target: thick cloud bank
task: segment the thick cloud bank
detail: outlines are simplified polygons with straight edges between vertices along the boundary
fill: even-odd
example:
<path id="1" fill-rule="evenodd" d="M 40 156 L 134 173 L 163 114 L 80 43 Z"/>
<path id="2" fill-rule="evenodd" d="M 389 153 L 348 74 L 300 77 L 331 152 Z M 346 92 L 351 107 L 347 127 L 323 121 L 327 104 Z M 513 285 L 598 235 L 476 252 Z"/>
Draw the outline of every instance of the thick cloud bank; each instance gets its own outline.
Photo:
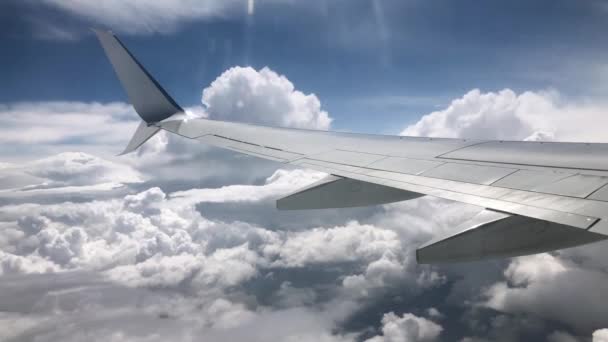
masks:
<path id="1" fill-rule="evenodd" d="M 57 187 L 54 194 L 40 193 L 19 204 L 8 203 L 0 206 L 0 313 L 1 337 L 8 340 L 78 340 L 80 330 L 87 329 L 89 340 L 194 340 L 203 333 L 210 341 L 232 339 L 264 340 L 385 341 L 432 341 L 452 337 L 443 324 L 454 317 L 444 312 L 461 311 L 471 335 L 520 340 L 531 332 L 554 342 L 592 334 L 601 339 L 606 315 L 601 298 L 607 295 L 604 257 L 595 250 L 575 250 L 515 259 L 495 277 L 492 262 L 459 270 L 416 266 L 413 253 L 418 244 L 445 233 L 480 209 L 427 198 L 384 206 L 363 221 L 344 216 L 333 225 L 288 230 L 277 229 L 281 222 L 254 223 L 238 220 L 219 220 L 206 217 L 220 206 L 237 206 L 241 212 L 273 206 L 273 199 L 319 179 L 324 174 L 303 170 L 279 170 L 258 185 L 232 185 L 168 192 L 157 187 L 135 190 L 131 179 L 125 178 L 126 193 L 98 190 L 96 198 L 73 202 L 56 195 L 71 191 L 66 187 Z M 27 165 L 77 165 L 86 161 L 112 169 L 112 164 L 85 154 L 68 153 Z M 106 180 L 98 167 L 85 167 L 76 172 L 66 168 L 80 186 L 94 186 Z M 440 290 L 449 291 L 458 304 L 448 307 L 441 295 L 424 304 L 390 304 L 388 308 L 370 309 L 388 298 L 390 303 L 406 303 Z M 358 312 L 381 312 L 366 323 L 375 329 L 343 328 Z M 474 291 L 469 295 L 457 292 L 460 282 Z M 560 331 L 545 326 L 546 321 L 560 322 Z M 480 308 L 490 308 L 501 315 L 481 314 Z M 60 181 L 64 175 L 51 172 L 45 176 Z M 311 218 L 322 213 L 308 212 Z M 30 191 L 25 187 L 14 193 Z"/>
<path id="2" fill-rule="evenodd" d="M 156 187 L 127 194 L 116 193 L 101 200 L 63 201 L 55 195 L 69 190 L 60 186 L 50 199 L 45 192 L 22 204 L 8 204 L 0 207 L 0 274 L 3 278 L 0 300 L 2 335 L 5 339 L 71 340 L 79 338 L 77 327 L 88 330 L 90 340 L 159 340 L 174 338 L 190 340 L 203 333 L 210 340 L 240 339 L 257 340 L 301 340 L 352 341 L 359 333 L 335 331 L 339 323 L 366 306 L 364 302 L 381 295 L 388 289 L 406 285 L 410 294 L 441 285 L 444 279 L 431 268 L 418 268 L 413 261 L 414 244 L 399 237 L 404 233 L 423 240 L 432 236 L 422 226 L 406 233 L 398 223 L 407 218 L 396 205 L 388 209 L 387 215 L 378 216 L 366 223 L 344 218 L 340 225 L 287 232 L 240 221 L 221 221 L 208 219 L 203 214 L 209 204 L 250 203 L 271 205 L 274 198 L 319 179 L 324 174 L 302 170 L 279 170 L 259 185 L 238 185 L 167 193 Z M 410 314 L 397 317 L 391 314 L 382 319 L 382 335 L 375 339 L 389 339 L 406 334 L 422 341 L 430 340 L 439 334 L 441 326 Z M 34 162 L 30 165 L 78 165 L 84 161 L 105 165 L 98 158 L 72 153 Z M 97 167 L 65 167 L 67 175 L 89 174 L 87 185 L 93 186 L 105 180 Z M 333 268 L 326 280 L 305 277 L 299 280 L 297 274 Z M 266 295 L 256 292 L 255 283 L 264 284 Z M 429 213 L 443 202 L 430 202 Z M 21 291 L 21 299 L 10 298 L 15 291 Z M 28 306 L 36 314 L 22 316 Z M 54 179 L 63 179 L 63 174 L 50 173 Z M 70 325 L 59 325 L 63 321 L 71 321 Z"/>

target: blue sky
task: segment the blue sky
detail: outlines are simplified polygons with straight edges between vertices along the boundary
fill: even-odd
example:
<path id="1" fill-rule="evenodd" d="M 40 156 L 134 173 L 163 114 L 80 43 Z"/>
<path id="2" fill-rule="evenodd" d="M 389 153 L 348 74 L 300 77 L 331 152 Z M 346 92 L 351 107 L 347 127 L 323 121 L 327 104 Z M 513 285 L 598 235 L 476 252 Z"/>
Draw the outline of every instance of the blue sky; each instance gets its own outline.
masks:
<path id="1" fill-rule="evenodd" d="M 170 30 L 132 31 L 122 25 L 114 28 L 98 18 L 91 18 L 63 10 L 49 1 L 46 6 L 26 1 L 8 1 L 0 5 L 0 39 L 2 43 L 0 65 L 3 83 L 0 93 L 0 102 L 61 100 L 106 102 L 126 99 L 89 28 L 93 26 L 113 29 L 177 100 L 185 106 L 200 104 L 200 91 L 229 67 L 237 65 L 259 68 L 266 66 L 287 77 L 303 92 L 316 94 L 332 117 L 336 129 L 394 134 L 423 115 L 443 106 L 475 87 L 487 92 L 508 88 L 518 91 L 554 89 L 566 96 L 599 96 L 606 93 L 597 77 L 608 59 L 604 33 L 608 30 L 608 8 L 603 1 L 457 1 L 336 1 L 314 0 L 305 3 L 292 1 L 257 1 L 253 15 L 248 15 L 245 2 L 230 8 L 219 16 L 209 16 L 177 23 Z"/>

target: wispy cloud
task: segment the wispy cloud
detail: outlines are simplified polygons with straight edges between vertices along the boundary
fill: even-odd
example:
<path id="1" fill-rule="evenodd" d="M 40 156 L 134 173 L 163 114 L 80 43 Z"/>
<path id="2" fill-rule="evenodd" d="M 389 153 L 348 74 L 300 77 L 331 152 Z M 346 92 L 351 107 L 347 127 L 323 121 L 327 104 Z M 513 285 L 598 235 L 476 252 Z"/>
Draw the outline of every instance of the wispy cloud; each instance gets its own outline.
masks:
<path id="1" fill-rule="evenodd" d="M 44 3 L 86 22 L 90 25 L 101 26 L 119 32 L 133 34 L 172 33 L 183 25 L 196 21 L 239 15 L 253 15 L 255 8 L 254 0 L 210 0 L 206 1 L 186 0 L 170 0 L 148 1 L 141 0 L 129 1 L 112 0 L 100 2 L 81 0 L 43 0 Z"/>

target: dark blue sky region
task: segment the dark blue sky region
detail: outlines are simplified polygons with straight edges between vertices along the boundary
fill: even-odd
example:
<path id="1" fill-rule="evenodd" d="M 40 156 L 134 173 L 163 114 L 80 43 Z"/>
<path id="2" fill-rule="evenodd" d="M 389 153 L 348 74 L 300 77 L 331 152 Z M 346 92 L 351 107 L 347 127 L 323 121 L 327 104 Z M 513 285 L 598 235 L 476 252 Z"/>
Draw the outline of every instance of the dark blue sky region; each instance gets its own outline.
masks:
<path id="1" fill-rule="evenodd" d="M 566 96 L 605 96 L 606 87 L 601 88 L 600 70 L 608 63 L 608 5 L 602 1 L 559 0 L 555 1 L 440 1 L 436 0 L 414 1 L 313 0 L 305 2 L 257 2 L 254 16 L 238 13 L 188 22 L 168 33 L 138 34 L 118 33 L 122 40 L 170 93 L 184 106 L 200 104 L 201 90 L 230 66 L 249 65 L 258 69 L 266 66 L 288 77 L 300 91 L 317 94 L 325 110 L 335 119 L 333 128 L 369 132 L 396 133 L 422 115 L 439 108 L 473 88 L 489 91 L 511 88 L 516 91 L 554 89 Z M 0 74 L 3 80 L 0 86 L 0 102 L 62 100 L 85 101 L 127 101 L 125 96 L 89 28 L 96 24 L 61 10 L 27 1 L 4 1 L 0 6 Z M 70 39 L 60 38 L 45 33 L 41 27 L 58 27 L 70 33 Z"/>

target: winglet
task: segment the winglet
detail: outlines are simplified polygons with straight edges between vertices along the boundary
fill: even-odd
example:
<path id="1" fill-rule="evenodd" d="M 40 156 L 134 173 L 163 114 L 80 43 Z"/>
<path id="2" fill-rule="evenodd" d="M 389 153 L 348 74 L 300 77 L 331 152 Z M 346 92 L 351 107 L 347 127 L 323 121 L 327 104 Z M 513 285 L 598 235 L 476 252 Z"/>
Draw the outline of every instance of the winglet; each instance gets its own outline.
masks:
<path id="1" fill-rule="evenodd" d="M 114 34 L 110 32 L 92 28 L 100 42 L 132 104 L 139 116 L 144 120 L 137 129 L 126 148 L 120 155 L 124 155 L 137 149 L 153 136 L 161 129 L 154 124 L 183 111 L 183 110 L 133 56 Z"/>
<path id="2" fill-rule="evenodd" d="M 129 98 L 136 111 L 145 122 L 150 123 L 155 123 L 167 118 L 176 113 L 183 112 L 183 110 L 160 85 L 145 69 L 126 48 L 115 35 L 108 31 L 104 31 L 96 29 L 92 29 L 97 36 L 119 79 Z"/>

